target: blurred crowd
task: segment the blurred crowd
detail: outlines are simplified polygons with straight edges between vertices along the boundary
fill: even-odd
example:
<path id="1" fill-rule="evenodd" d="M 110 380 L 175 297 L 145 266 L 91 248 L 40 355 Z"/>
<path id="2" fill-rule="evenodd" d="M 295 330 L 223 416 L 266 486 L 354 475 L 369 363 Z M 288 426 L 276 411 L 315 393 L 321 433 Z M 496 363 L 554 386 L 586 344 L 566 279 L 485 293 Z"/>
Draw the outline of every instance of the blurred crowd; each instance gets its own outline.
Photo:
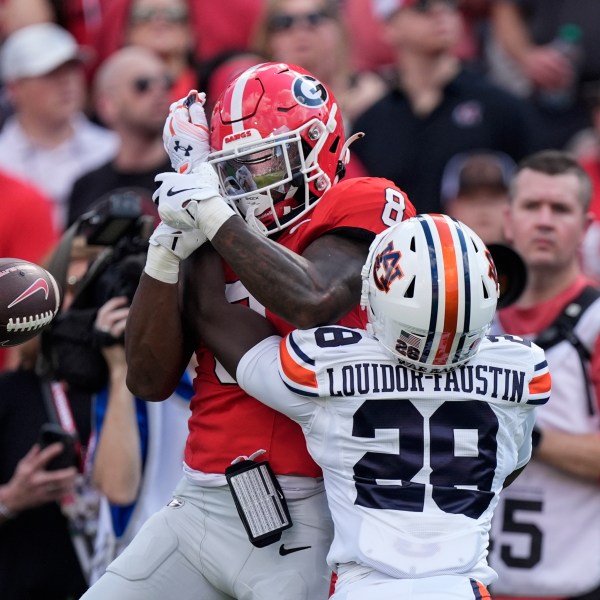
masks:
<path id="1" fill-rule="evenodd" d="M 193 89 L 207 92 L 207 116 L 227 82 L 249 66 L 270 60 L 302 65 L 332 90 L 340 105 L 347 136 L 355 135 L 346 177 L 366 175 L 390 179 L 409 195 L 418 212 L 449 213 L 473 228 L 486 243 L 518 246 L 504 225 L 514 176 L 525 158 L 543 150 L 559 150 L 569 154 L 591 179 L 590 222 L 573 254 L 583 276 L 600 282 L 600 4 L 599 0 L 149 0 L 0 0 L 0 256 L 25 259 L 58 269 L 65 294 L 62 311 L 74 304 L 76 316 L 62 324 L 64 346 L 44 348 L 44 337 L 20 347 L 0 350 L 0 597 L 14 600 L 78 598 L 136 533 L 144 519 L 166 503 L 181 473 L 194 364 L 166 403 L 148 405 L 128 392 L 122 339 L 129 303 L 143 264 L 132 260 L 118 282 L 103 280 L 117 259 L 141 254 L 135 239 L 158 221 L 152 198 L 155 175 L 171 169 L 161 135 L 170 104 Z M 67 404 L 76 425 L 76 465 L 56 470 L 46 468 L 62 447 L 36 447 L 41 424 L 60 419 L 59 394 L 46 375 L 62 364 L 69 390 Z M 123 230 L 102 230 L 98 225 L 124 222 Z M 79 364 L 81 370 L 70 379 L 67 362 Z M 596 560 L 596 585 L 600 585 L 600 549 Z M 600 497 L 597 480 L 589 492 Z M 567 589 L 559 597 L 576 596 Z M 592 372 L 594 386 L 600 374 Z"/>

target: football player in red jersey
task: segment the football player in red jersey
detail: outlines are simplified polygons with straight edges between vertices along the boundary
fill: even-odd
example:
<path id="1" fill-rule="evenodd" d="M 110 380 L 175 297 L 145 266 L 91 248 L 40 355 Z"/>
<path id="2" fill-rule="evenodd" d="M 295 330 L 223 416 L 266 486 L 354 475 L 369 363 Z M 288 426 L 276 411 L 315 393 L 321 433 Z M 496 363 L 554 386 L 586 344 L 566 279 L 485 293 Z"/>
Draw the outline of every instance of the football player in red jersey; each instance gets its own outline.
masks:
<path id="1" fill-rule="evenodd" d="M 392 224 L 415 215 L 414 206 L 393 182 L 373 177 L 341 181 L 349 155 L 337 102 L 326 87 L 301 68 L 280 63 L 267 63 L 248 69 L 227 86 L 212 112 L 209 144 L 202 94 L 174 104 L 165 128 L 165 144 L 176 172 L 159 176 L 162 183 L 155 195 L 163 221 L 151 237 L 147 264 L 130 311 L 127 328 L 128 384 L 134 394 L 157 401 L 172 393 L 193 350 L 199 359 L 191 410 L 183 478 L 168 506 L 155 515 L 84 599 L 113 597 L 161 600 L 167 596 L 180 598 L 269 600 L 317 600 L 328 596 L 330 572 L 324 560 L 333 535 L 320 470 L 309 456 L 300 427 L 285 416 L 265 406 L 243 392 L 202 342 L 202 323 L 210 320 L 214 293 L 211 280 L 203 275 L 202 266 L 221 259 L 225 263 L 227 300 L 249 306 L 270 319 L 282 335 L 296 328 L 337 322 L 350 326 L 364 326 L 367 318 L 359 309 L 362 270 L 373 236 Z M 278 500 L 238 499 L 238 504 L 250 504 L 245 531 L 224 473 L 234 459 L 259 453 L 269 463 L 287 500 L 289 514 L 258 511 L 256 506 Z M 224 336 L 236 335 L 236 331 L 223 331 Z"/>

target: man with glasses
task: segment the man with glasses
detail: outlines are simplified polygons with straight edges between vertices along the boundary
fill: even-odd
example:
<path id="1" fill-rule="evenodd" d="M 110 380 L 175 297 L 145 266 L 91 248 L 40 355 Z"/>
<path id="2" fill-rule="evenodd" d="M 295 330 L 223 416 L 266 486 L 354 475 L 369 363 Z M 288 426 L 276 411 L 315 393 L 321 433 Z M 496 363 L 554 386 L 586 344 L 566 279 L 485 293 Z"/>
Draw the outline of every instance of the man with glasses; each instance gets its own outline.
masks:
<path id="1" fill-rule="evenodd" d="M 518 99 L 488 83 L 481 75 L 468 70 L 454 54 L 462 33 L 461 15 L 454 0 L 377 0 L 375 8 L 382 22 L 385 35 L 396 51 L 396 85 L 382 98 L 355 120 L 354 131 L 366 134 L 355 146 L 354 150 L 370 175 L 387 177 L 406 190 L 414 201 L 419 212 L 441 212 L 440 190 L 444 166 L 455 154 L 476 149 L 502 151 L 515 160 L 522 158 L 529 150 L 525 105 Z"/>
<path id="2" fill-rule="evenodd" d="M 146 48 L 130 46 L 117 52 L 104 62 L 95 77 L 95 104 L 96 112 L 101 121 L 119 136 L 120 146 L 116 156 L 98 168 L 85 174 L 75 182 L 69 201 L 69 226 L 103 196 L 111 192 L 130 190 L 145 197 L 147 207 L 155 214 L 150 198 L 155 188 L 154 179 L 156 175 L 170 167 L 162 142 L 162 129 L 169 107 L 169 97 L 172 83 L 164 63 L 152 52 Z"/>

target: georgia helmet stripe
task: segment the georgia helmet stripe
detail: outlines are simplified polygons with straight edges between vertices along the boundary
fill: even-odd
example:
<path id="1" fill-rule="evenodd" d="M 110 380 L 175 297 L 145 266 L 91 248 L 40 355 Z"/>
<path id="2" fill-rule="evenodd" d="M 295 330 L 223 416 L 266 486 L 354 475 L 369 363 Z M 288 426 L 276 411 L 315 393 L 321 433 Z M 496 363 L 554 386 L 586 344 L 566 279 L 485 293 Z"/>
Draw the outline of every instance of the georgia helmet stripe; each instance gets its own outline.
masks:
<path id="1" fill-rule="evenodd" d="M 246 129 L 246 124 L 243 118 L 243 106 L 244 94 L 247 82 L 254 77 L 255 70 L 262 65 L 257 65 L 253 68 L 250 68 L 238 77 L 231 95 L 231 105 L 229 108 L 232 121 L 231 125 L 233 133 L 238 133 Z"/>

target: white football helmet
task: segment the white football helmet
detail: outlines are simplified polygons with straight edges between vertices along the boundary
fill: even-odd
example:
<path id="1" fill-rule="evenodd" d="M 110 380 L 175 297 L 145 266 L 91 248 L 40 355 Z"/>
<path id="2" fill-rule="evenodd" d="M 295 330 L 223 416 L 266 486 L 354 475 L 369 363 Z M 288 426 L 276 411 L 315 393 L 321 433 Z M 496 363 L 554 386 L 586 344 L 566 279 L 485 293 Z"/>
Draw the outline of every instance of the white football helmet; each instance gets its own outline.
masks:
<path id="1" fill-rule="evenodd" d="M 378 340 L 406 366 L 424 372 L 443 372 L 463 364 L 476 354 L 481 341 L 485 336 L 495 313 L 499 294 L 498 278 L 491 254 L 477 234 L 464 224 L 445 215 L 423 214 L 397 224 L 378 235 L 372 243 L 367 261 L 362 270 L 363 283 L 361 305 L 368 311 L 368 328 Z"/>

